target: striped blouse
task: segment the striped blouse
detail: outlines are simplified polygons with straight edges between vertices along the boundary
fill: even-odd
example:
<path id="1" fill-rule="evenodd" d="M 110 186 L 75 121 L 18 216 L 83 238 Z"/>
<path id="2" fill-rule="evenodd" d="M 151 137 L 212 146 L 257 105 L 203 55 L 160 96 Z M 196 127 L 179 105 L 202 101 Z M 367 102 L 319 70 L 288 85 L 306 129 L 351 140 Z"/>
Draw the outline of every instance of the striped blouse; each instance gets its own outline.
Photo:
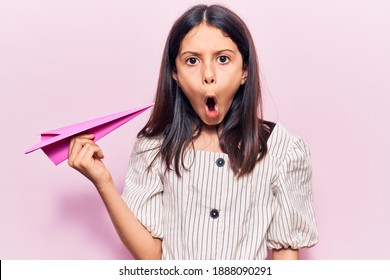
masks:
<path id="1" fill-rule="evenodd" d="M 311 247 L 318 242 L 318 237 L 312 201 L 311 170 L 309 149 L 301 138 L 289 134 L 283 126 L 277 123 L 268 140 L 268 153 L 255 167 L 252 173 L 237 179 L 229 166 L 228 155 L 224 153 L 187 149 L 183 160 L 188 170 L 181 170 L 181 179 L 172 170 L 164 174 L 165 168 L 161 161 L 157 159 L 148 173 L 146 169 L 155 157 L 160 140 L 143 138 L 135 143 L 126 178 L 126 185 L 122 195 L 123 199 L 139 220 L 150 232 L 153 236 L 162 239 L 162 259 L 217 259 L 250 260 L 265 259 L 267 255 L 267 247 L 275 249 Z"/>

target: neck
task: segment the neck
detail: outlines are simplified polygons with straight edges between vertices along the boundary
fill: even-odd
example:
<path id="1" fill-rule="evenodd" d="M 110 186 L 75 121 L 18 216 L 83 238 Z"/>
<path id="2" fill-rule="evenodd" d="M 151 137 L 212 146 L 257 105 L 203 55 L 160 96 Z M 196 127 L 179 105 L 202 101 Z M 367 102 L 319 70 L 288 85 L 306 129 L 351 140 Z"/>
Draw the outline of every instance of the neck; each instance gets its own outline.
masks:
<path id="1" fill-rule="evenodd" d="M 203 124 L 202 129 L 202 133 L 212 134 L 216 134 L 218 129 L 219 128 L 215 125 L 209 125 Z"/>
<path id="2" fill-rule="evenodd" d="M 214 126 L 204 125 L 203 124 L 202 130 L 198 137 L 193 141 L 195 149 L 198 150 L 202 150 L 214 152 L 222 152 L 221 148 L 220 148 L 218 135 L 217 130 L 218 130 L 218 126 L 212 125 Z"/>

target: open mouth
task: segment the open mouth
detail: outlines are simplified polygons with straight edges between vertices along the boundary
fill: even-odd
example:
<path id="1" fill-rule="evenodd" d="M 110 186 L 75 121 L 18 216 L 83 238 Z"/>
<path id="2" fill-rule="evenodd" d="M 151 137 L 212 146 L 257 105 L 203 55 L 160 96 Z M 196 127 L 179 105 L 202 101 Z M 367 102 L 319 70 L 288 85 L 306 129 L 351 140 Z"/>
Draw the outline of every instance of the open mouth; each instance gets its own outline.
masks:
<path id="1" fill-rule="evenodd" d="M 213 119 L 218 117 L 219 115 L 219 111 L 218 104 L 217 100 L 215 96 L 207 96 L 205 99 L 205 113 L 208 118 L 212 118 Z"/>
<path id="2" fill-rule="evenodd" d="M 206 101 L 206 105 L 208 108 L 210 112 L 215 111 L 215 107 L 216 103 L 214 98 L 212 97 L 208 97 Z"/>

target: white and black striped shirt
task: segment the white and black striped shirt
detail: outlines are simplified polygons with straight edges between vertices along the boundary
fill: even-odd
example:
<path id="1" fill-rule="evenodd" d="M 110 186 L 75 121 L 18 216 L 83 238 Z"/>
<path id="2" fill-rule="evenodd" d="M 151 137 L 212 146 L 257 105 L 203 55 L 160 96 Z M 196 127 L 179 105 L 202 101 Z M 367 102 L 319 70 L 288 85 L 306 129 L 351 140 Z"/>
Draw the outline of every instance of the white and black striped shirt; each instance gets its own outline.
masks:
<path id="1" fill-rule="evenodd" d="M 165 168 L 159 159 L 150 172 L 146 172 L 147 167 L 155 157 L 160 141 L 155 139 L 141 139 L 136 142 L 130 161 L 123 198 L 139 220 L 154 236 L 162 239 L 163 259 L 247 259 L 265 259 L 267 255 L 267 247 L 277 249 L 290 247 L 294 249 L 313 246 L 318 242 L 318 237 L 312 202 L 311 173 L 310 156 L 308 148 L 302 139 L 288 133 L 281 124 L 276 125 L 268 140 L 268 153 L 255 167 L 251 174 L 237 179 L 230 168 L 227 154 L 222 153 L 188 149 L 184 158 L 185 164 L 189 171 L 181 170 L 181 179 L 172 171 L 164 174 Z"/>

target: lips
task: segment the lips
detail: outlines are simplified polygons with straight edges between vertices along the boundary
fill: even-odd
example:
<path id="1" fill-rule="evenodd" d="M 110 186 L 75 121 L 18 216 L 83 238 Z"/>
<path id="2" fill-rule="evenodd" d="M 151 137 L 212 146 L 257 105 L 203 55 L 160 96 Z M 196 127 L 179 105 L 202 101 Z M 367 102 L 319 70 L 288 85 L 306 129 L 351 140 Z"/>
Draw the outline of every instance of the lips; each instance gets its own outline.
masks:
<path id="1" fill-rule="evenodd" d="M 219 113 L 217 100 L 215 96 L 206 96 L 204 103 L 205 103 L 205 110 L 206 116 L 210 118 L 214 118 L 218 117 Z"/>

